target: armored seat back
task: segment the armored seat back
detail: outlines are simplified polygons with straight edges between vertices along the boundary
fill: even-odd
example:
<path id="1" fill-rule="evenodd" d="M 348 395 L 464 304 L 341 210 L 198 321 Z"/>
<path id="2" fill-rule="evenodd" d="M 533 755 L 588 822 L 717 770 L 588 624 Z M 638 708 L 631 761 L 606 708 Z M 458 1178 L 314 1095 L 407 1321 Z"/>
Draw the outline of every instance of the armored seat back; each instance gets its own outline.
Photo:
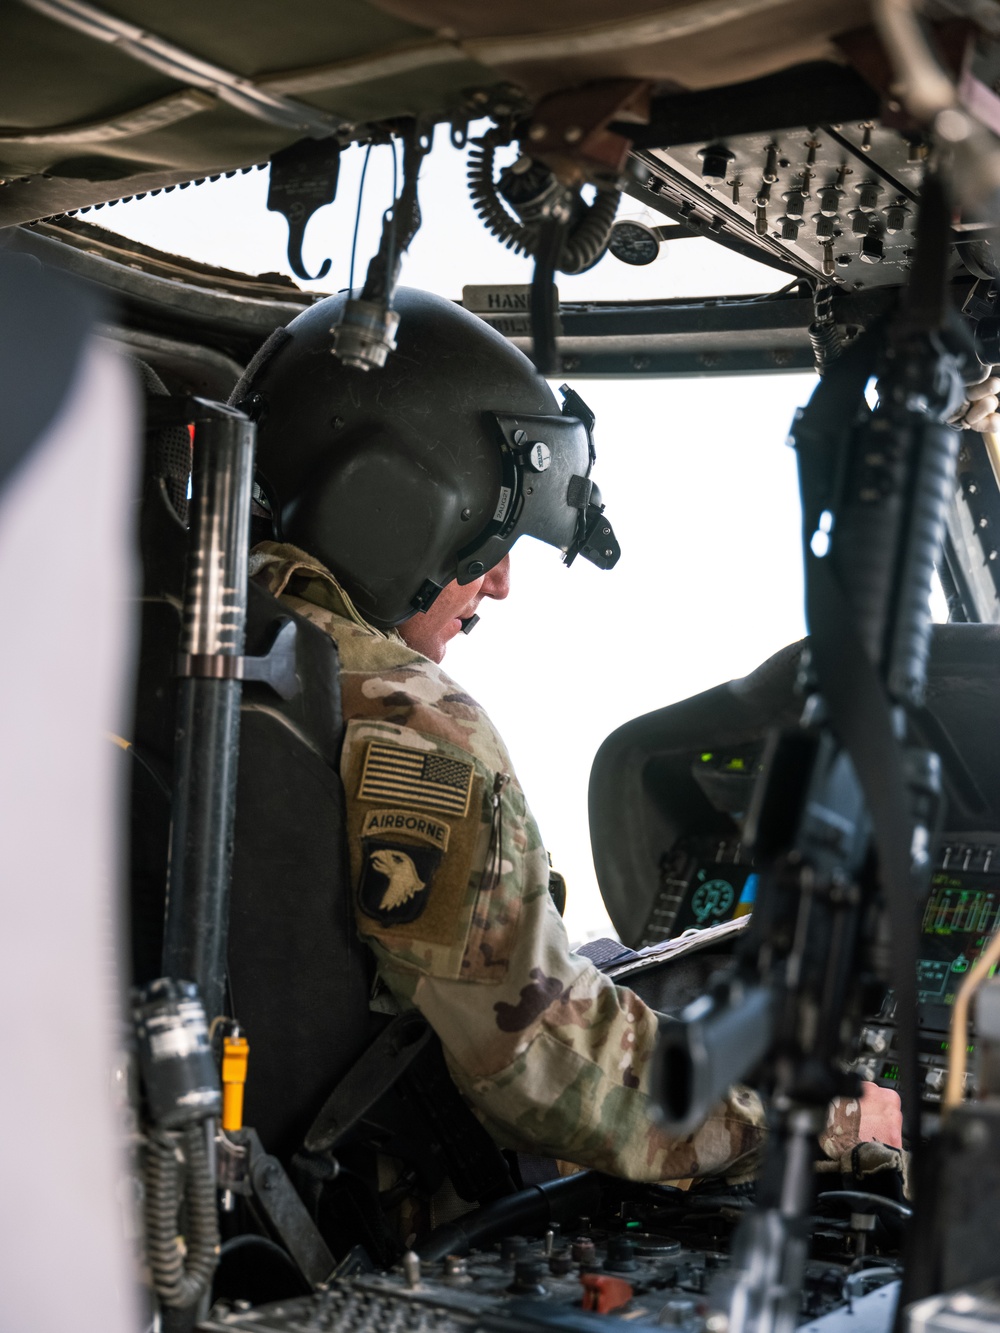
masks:
<path id="1" fill-rule="evenodd" d="M 266 1149 L 287 1160 L 297 1149 L 331 1089 L 371 1041 L 377 1025 L 368 1008 L 371 979 L 370 955 L 355 935 L 348 884 L 343 792 L 338 768 L 343 729 L 337 651 L 331 638 L 250 582 L 245 658 L 263 657 L 282 634 L 285 682 L 282 694 L 265 681 L 245 680 L 242 693 L 239 770 L 230 907 L 228 1011 L 242 1026 L 251 1047 L 244 1120 L 256 1128 Z M 163 462 L 165 450 L 154 440 L 150 445 L 140 523 L 144 579 L 135 724 L 132 736 L 132 859 L 133 975 L 139 983 L 160 975 L 174 741 L 174 670 L 180 626 L 186 534 Z"/>

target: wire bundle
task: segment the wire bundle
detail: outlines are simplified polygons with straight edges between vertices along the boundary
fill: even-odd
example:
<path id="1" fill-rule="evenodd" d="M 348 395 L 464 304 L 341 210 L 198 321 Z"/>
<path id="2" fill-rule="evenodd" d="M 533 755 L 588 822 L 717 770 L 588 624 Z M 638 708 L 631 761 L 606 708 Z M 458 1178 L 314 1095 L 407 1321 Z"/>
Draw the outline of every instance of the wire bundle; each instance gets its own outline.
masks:
<path id="1" fill-rule="evenodd" d="M 178 1133 L 155 1131 L 149 1137 L 146 1168 L 146 1217 L 148 1258 L 156 1291 L 165 1305 L 183 1310 L 192 1307 L 208 1290 L 218 1261 L 219 1239 L 215 1184 L 208 1157 L 205 1124 L 195 1124 Z M 183 1201 L 186 1217 L 182 1235 L 179 1215 Z"/>

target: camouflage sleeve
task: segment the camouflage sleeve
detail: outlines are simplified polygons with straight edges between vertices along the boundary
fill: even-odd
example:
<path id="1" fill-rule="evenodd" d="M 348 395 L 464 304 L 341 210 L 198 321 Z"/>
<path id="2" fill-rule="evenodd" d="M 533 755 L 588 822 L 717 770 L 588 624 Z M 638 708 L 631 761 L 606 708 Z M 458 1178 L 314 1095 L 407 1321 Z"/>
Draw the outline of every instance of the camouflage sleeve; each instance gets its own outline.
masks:
<path id="1" fill-rule="evenodd" d="M 655 1127 L 648 1071 L 657 1035 L 657 1016 L 628 989 L 618 988 L 586 959 L 570 954 L 563 925 L 550 900 L 547 857 L 499 736 L 480 707 L 437 667 L 398 639 L 367 626 L 328 570 L 297 548 L 264 542 L 254 553 L 252 577 L 338 641 L 346 729 L 342 761 L 357 924 L 379 959 L 381 975 L 402 1004 L 418 1006 L 439 1033 L 455 1081 L 499 1141 L 637 1179 L 660 1180 L 723 1172 L 735 1179 L 753 1173 L 765 1132 L 762 1106 L 753 1092 L 734 1088 L 694 1136 L 673 1139 Z M 860 1115 L 855 1104 L 833 1107 L 823 1149 L 836 1158 L 855 1145 Z"/>
<path id="2" fill-rule="evenodd" d="M 648 1071 L 657 1033 L 657 1016 L 633 992 L 616 986 L 586 959 L 573 954 L 549 894 L 547 857 L 519 787 L 508 773 L 492 771 L 478 757 L 438 736 L 381 721 L 359 720 L 348 727 L 343 763 L 358 927 L 377 955 L 381 975 L 401 1003 L 418 1007 L 438 1032 L 455 1082 L 501 1145 L 553 1156 L 634 1179 L 657 1181 L 724 1172 L 736 1179 L 753 1173 L 764 1134 L 761 1103 L 751 1091 L 735 1088 L 694 1135 L 674 1139 L 655 1127 Z"/>
<path id="3" fill-rule="evenodd" d="M 838 1096 L 833 1099 L 830 1105 L 826 1126 L 819 1139 L 821 1150 L 826 1157 L 838 1160 L 858 1146 L 861 1117 L 861 1099 Z"/>

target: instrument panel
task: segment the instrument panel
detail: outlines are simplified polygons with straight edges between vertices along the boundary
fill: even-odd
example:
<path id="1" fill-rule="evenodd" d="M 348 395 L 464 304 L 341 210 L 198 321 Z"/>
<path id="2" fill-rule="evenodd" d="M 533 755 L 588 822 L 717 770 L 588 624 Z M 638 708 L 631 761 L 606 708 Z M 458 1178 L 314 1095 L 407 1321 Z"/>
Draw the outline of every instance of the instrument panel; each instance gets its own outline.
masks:
<path id="1" fill-rule="evenodd" d="M 917 965 L 919 1044 L 923 1101 L 932 1110 L 940 1102 L 946 1081 L 950 1042 L 950 1023 L 956 995 L 963 979 L 1000 926 L 1000 838 L 992 833 L 945 841 L 940 848 L 929 897 L 921 920 L 920 951 Z M 858 1072 L 884 1086 L 898 1087 L 899 1079 L 895 998 L 890 990 L 880 1012 L 861 1029 Z M 968 1055 L 975 1054 L 975 1021 L 970 1021 Z M 966 1076 L 967 1087 L 974 1091 L 975 1071 L 971 1064 Z"/>
<path id="2" fill-rule="evenodd" d="M 920 952 L 917 965 L 919 1042 L 922 1094 L 926 1110 L 936 1111 L 945 1085 L 950 1045 L 951 1016 L 958 987 L 1000 926 L 1000 836 L 992 832 L 945 839 L 939 848 L 929 896 L 921 919 Z M 686 836 L 664 856 L 660 892 L 654 900 L 640 947 L 652 947 L 693 927 L 702 929 L 738 919 L 752 911 L 758 880 L 749 853 L 737 837 Z M 858 1058 L 853 1066 L 863 1077 L 893 1089 L 899 1087 L 899 1059 L 895 995 L 889 990 L 879 1011 L 868 1018 L 860 1030 Z M 970 1021 L 967 1086 L 974 1090 L 975 1027 Z M 725 768 L 727 757 L 713 758 L 717 768 Z M 704 763 L 703 755 L 691 760 L 696 767 Z"/>

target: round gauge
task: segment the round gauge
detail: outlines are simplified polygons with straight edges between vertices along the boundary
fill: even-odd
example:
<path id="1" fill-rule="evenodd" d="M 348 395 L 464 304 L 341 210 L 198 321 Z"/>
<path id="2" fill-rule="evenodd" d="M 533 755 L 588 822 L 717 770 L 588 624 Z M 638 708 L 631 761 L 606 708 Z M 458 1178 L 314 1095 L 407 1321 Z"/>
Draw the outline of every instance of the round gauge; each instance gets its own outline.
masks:
<path id="1" fill-rule="evenodd" d="M 700 925 L 711 919 L 719 920 L 733 905 L 736 897 L 733 888 L 726 880 L 712 879 L 699 885 L 692 896 L 691 908 Z"/>
<path id="2" fill-rule="evenodd" d="M 627 1232 L 628 1237 L 633 1243 L 639 1255 L 645 1257 L 661 1257 L 680 1253 L 681 1247 L 680 1242 L 654 1233 L 638 1232 Z"/>
<path id="3" fill-rule="evenodd" d="M 660 241 L 655 231 L 641 221 L 619 221 L 613 225 L 608 248 L 614 257 L 625 263 L 635 266 L 647 265 L 655 261 L 659 253 Z"/>

